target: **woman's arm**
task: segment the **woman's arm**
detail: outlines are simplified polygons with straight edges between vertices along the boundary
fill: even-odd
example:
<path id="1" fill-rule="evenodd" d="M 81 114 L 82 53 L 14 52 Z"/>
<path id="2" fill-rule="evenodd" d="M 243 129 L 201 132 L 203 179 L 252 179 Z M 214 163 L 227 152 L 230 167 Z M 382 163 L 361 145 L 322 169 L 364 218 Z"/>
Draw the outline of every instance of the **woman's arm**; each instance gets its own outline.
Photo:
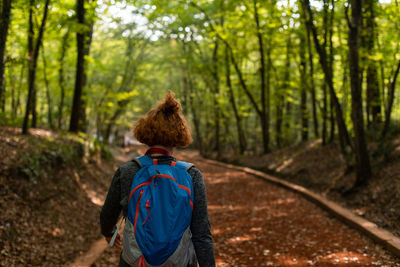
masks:
<path id="1" fill-rule="evenodd" d="M 193 167 L 188 171 L 193 180 L 194 196 L 194 203 L 191 226 L 192 238 L 193 243 L 195 248 L 196 256 L 200 267 L 214 267 L 215 265 L 214 249 L 209 220 L 207 206 L 206 190 L 202 174 L 198 169 Z"/>
<path id="2" fill-rule="evenodd" d="M 120 204 L 121 190 L 121 172 L 120 167 L 115 173 L 110 186 L 108 193 L 100 214 L 100 218 L 101 232 L 105 237 L 111 237 L 115 228 L 115 226 L 118 220 L 122 207 Z"/>

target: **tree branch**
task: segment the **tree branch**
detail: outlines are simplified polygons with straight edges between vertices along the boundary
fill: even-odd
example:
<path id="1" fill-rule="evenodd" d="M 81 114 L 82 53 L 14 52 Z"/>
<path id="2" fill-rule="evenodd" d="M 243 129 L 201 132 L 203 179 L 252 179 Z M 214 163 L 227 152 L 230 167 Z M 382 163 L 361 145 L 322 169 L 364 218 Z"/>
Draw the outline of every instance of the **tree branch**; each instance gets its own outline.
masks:
<path id="1" fill-rule="evenodd" d="M 225 44 L 229 51 L 231 60 L 237 73 L 239 77 L 240 83 L 242 87 L 256 111 L 259 116 L 263 115 L 253 96 L 249 90 L 248 89 L 245 81 L 239 67 L 233 54 L 233 50 L 229 43 L 226 39 L 221 36 L 215 28 L 211 19 L 205 10 L 194 2 L 190 0 L 189 4 L 203 13 L 206 19 L 209 23 L 209 25 L 211 29 L 216 35 L 218 39 L 219 39 Z"/>

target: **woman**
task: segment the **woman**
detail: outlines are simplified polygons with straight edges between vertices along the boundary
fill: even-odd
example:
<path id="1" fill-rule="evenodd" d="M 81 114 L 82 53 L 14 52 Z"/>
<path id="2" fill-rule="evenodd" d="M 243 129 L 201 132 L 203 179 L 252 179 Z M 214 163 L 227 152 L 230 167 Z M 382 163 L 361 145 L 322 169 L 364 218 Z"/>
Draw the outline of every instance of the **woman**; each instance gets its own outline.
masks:
<path id="1" fill-rule="evenodd" d="M 159 103 L 156 107 L 152 109 L 135 124 L 133 130 L 134 134 L 138 141 L 149 146 L 149 150 L 145 153 L 159 164 L 169 164 L 176 161 L 172 154 L 175 147 L 184 147 L 190 144 L 192 140 L 190 130 L 184 117 L 181 112 L 181 106 L 172 93 L 168 92 L 164 100 Z M 196 167 L 190 167 L 188 172 L 192 180 L 193 188 L 193 207 L 190 225 L 190 229 L 192 236 L 190 245 L 194 247 L 195 255 L 185 255 L 194 259 L 189 262 L 187 266 L 197 266 L 197 261 L 200 267 L 204 267 L 215 266 L 212 235 L 211 234 L 207 206 L 206 193 L 204 181 L 201 173 Z M 128 211 L 128 201 L 133 178 L 140 168 L 139 163 L 134 160 L 119 167 L 114 176 L 106 199 L 100 215 L 101 232 L 109 243 L 112 236 L 121 211 L 126 218 Z M 130 266 L 122 252 L 121 256 L 119 266 Z M 121 246 L 121 238 L 118 233 L 115 242 L 116 246 Z"/>

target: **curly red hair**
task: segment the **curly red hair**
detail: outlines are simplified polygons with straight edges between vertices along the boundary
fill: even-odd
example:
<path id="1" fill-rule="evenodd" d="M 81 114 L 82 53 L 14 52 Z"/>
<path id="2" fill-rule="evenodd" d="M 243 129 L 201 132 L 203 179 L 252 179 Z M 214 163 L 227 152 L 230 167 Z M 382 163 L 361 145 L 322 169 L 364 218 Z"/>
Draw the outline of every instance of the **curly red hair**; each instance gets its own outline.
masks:
<path id="1" fill-rule="evenodd" d="M 181 111 L 182 107 L 171 91 L 168 92 L 164 99 L 155 107 L 137 121 L 134 126 L 133 133 L 138 141 L 147 145 L 150 146 L 160 145 L 166 147 L 187 147 L 192 141 L 191 132 L 186 120 Z"/>

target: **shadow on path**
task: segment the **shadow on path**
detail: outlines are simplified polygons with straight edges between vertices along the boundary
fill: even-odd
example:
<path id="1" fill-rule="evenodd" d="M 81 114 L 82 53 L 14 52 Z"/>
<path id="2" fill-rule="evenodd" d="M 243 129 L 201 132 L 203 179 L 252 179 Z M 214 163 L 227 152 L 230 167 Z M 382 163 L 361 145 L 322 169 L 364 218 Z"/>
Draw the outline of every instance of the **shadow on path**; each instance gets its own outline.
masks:
<path id="1" fill-rule="evenodd" d="M 295 193 L 263 181 L 243 172 L 209 164 L 204 161 L 196 151 L 184 150 L 175 153 L 177 158 L 192 162 L 202 171 L 206 183 L 210 217 L 215 245 L 215 250 L 217 266 L 319 266 L 323 267 L 336 266 L 384 266 L 391 267 L 400 266 L 392 256 L 371 241 L 332 217 L 315 205 Z M 119 259 L 119 249 L 106 249 L 102 255 L 92 266 L 116 266 Z"/>

